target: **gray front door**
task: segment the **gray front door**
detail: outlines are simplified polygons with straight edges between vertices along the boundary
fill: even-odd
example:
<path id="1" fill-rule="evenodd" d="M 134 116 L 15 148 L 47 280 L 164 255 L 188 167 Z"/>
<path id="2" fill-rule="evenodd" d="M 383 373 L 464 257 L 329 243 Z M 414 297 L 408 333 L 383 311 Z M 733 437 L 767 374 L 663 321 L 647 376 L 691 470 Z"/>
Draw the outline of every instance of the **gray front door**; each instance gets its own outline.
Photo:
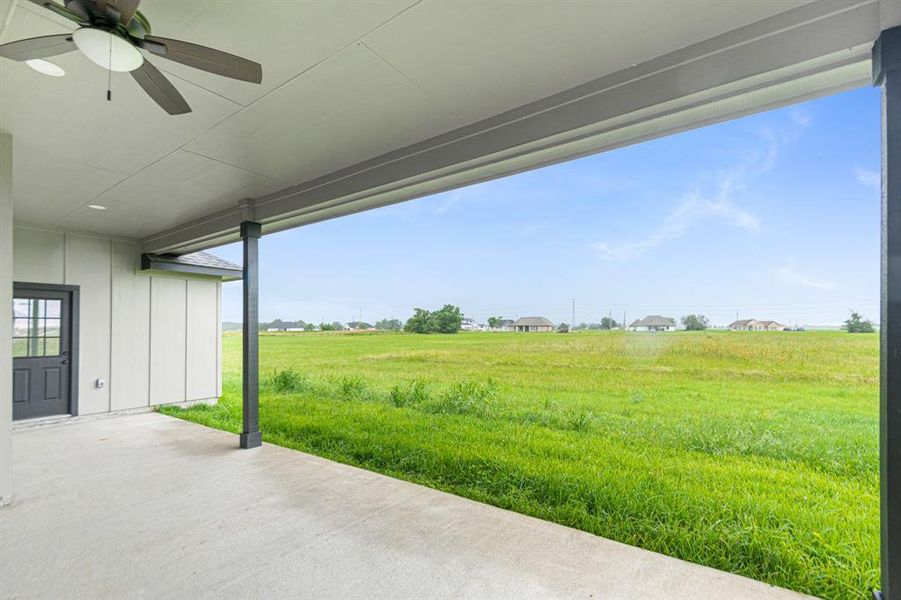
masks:
<path id="1" fill-rule="evenodd" d="M 13 419 L 21 419 L 70 414 L 72 394 L 72 292 L 52 289 L 48 286 L 32 287 L 16 285 L 14 289 L 13 318 Z"/>

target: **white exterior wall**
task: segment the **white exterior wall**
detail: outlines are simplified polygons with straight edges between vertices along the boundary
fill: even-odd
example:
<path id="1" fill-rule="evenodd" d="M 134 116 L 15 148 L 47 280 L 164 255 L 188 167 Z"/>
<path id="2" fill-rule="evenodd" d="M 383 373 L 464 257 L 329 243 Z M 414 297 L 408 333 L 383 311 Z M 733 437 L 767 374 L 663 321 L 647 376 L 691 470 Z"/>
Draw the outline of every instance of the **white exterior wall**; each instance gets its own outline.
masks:
<path id="1" fill-rule="evenodd" d="M 14 238 L 14 282 L 80 285 L 80 295 L 77 414 L 90 414 L 189 401 L 216 399 L 221 395 L 220 354 L 220 314 L 221 282 L 216 279 L 180 274 L 151 276 L 140 272 L 140 247 L 135 243 L 92 236 L 16 226 Z M 99 377 L 106 381 L 106 387 L 98 389 L 94 384 Z"/>
<path id="2" fill-rule="evenodd" d="M 12 137 L 8 134 L 0 132 L 0 314 L 7 316 L 0 320 L 0 364 L 0 507 L 12 502 L 12 469 L 13 465 L 12 428 L 12 321 L 9 317 L 12 313 L 13 237 L 12 160 Z"/>

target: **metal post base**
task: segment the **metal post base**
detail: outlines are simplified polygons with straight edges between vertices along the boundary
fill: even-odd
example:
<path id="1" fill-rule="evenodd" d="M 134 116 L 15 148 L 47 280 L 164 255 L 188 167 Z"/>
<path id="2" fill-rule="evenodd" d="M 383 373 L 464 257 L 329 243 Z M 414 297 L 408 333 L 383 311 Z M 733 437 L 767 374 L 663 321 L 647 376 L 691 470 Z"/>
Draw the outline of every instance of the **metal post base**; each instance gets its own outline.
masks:
<path id="1" fill-rule="evenodd" d="M 261 432 L 257 431 L 258 432 L 242 433 L 240 435 L 240 447 L 243 449 L 253 448 L 261 446 L 262 442 L 261 436 Z"/>

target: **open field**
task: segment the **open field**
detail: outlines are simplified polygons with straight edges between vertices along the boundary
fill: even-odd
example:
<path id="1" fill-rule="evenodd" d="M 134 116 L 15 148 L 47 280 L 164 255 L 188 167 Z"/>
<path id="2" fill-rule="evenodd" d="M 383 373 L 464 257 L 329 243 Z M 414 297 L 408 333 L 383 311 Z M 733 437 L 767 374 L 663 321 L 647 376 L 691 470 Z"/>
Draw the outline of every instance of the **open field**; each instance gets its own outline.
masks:
<path id="1" fill-rule="evenodd" d="M 722 332 L 643 334 L 606 333 L 409 335 L 405 334 L 262 334 L 261 367 L 264 376 L 260 413 L 265 440 L 395 476 L 695 562 L 829 598 L 865 598 L 878 581 L 878 336 L 835 332 Z M 240 336 L 226 335 L 223 341 L 223 399 L 216 407 L 165 408 L 166 413 L 236 432 L 240 430 Z"/>

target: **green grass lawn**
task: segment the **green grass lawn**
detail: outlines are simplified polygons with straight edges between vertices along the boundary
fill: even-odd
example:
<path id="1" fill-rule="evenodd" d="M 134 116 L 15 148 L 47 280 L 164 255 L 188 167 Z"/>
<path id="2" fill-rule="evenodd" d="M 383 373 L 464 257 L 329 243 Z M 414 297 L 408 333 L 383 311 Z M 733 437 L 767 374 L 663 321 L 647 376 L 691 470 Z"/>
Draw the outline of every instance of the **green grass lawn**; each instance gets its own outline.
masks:
<path id="1" fill-rule="evenodd" d="M 261 419 L 264 440 L 394 476 L 680 558 L 828 598 L 866 598 L 878 581 L 878 336 L 832 332 L 725 332 L 632 334 L 614 333 L 542 334 L 479 333 L 451 335 L 362 334 L 265 334 L 261 336 Z M 241 424 L 240 370 L 241 338 L 227 334 L 223 341 L 223 398 L 218 405 L 163 412 L 237 433 Z"/>

